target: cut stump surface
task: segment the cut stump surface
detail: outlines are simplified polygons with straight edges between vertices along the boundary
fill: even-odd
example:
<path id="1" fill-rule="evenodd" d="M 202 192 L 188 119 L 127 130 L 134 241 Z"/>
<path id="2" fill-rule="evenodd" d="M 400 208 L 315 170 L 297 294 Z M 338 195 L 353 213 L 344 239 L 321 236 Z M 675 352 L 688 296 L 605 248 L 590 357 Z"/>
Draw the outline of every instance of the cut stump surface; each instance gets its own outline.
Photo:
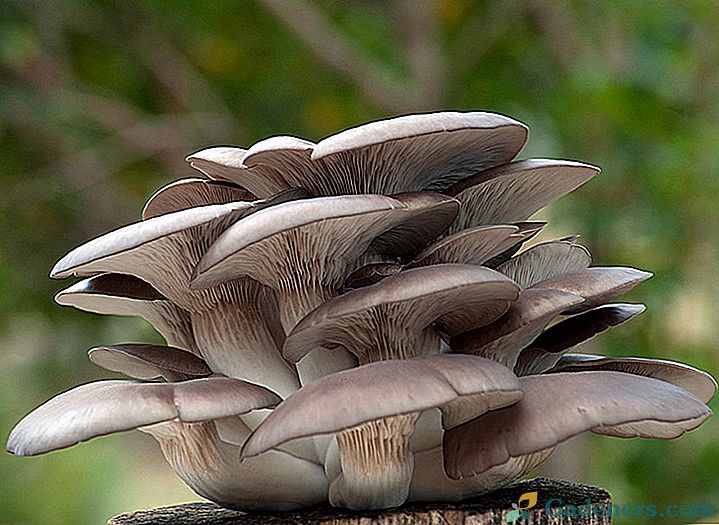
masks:
<path id="1" fill-rule="evenodd" d="M 108 525 L 373 525 L 402 525 L 407 524 L 430 525 L 507 525 L 506 515 L 523 494 L 536 491 L 538 495 L 537 504 L 529 510 L 529 522 L 523 520 L 515 522 L 519 525 L 554 524 L 570 525 L 608 525 L 612 522 L 610 513 L 605 511 L 612 505 L 609 493 L 596 487 L 543 478 L 536 478 L 531 480 L 518 482 L 479 497 L 452 503 L 436 503 L 414 504 L 384 511 L 370 511 L 356 512 L 323 506 L 303 511 L 271 514 L 250 514 L 224 509 L 212 503 L 193 503 L 123 514 L 109 520 Z M 546 509 L 548 500 L 552 500 L 550 514 Z M 561 500 L 564 510 L 560 513 L 559 505 L 556 500 Z"/>

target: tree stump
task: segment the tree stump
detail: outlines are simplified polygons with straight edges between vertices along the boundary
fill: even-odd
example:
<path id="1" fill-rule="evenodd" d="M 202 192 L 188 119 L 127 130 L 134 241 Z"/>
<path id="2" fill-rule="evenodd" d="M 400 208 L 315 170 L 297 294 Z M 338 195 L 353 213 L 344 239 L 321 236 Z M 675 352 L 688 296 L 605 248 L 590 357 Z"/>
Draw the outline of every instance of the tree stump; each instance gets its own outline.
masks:
<path id="1" fill-rule="evenodd" d="M 249 514 L 225 509 L 210 503 L 193 503 L 119 515 L 109 520 L 108 525 L 371 525 L 402 525 L 407 524 L 430 525 L 507 525 L 507 514 L 525 493 L 537 492 L 537 502 L 528 512 L 529 520 L 521 519 L 514 522 L 519 525 L 549 524 L 576 525 L 611 525 L 611 497 L 605 490 L 595 487 L 542 478 L 532 480 L 518 482 L 479 497 L 452 503 L 437 503 L 415 504 L 384 511 L 370 511 L 356 512 L 323 506 L 303 511 L 271 514 Z"/>

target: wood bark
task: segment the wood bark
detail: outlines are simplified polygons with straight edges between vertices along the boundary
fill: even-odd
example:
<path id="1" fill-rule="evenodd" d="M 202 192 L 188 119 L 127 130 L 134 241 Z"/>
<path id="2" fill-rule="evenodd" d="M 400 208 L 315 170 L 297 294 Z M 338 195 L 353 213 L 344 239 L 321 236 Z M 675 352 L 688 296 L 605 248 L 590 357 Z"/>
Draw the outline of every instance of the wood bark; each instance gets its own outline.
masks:
<path id="1" fill-rule="evenodd" d="M 370 511 L 356 512 L 323 506 L 303 511 L 271 514 L 249 514 L 225 509 L 210 503 L 193 503 L 125 514 L 111 518 L 107 525 L 353 525 L 507 525 L 506 516 L 523 493 L 538 491 L 538 503 L 529 511 L 529 520 L 516 521 L 517 525 L 555 524 L 560 525 L 610 525 L 612 521 L 611 514 L 608 510 L 611 505 L 610 495 L 604 490 L 596 487 L 543 478 L 536 479 L 518 482 L 479 497 L 452 503 L 436 503 L 414 504 L 383 511 Z M 557 505 L 554 500 L 551 513 L 546 512 L 547 501 L 552 499 L 561 500 L 565 510 L 562 516 L 555 516 Z M 569 505 L 580 510 L 572 515 Z"/>

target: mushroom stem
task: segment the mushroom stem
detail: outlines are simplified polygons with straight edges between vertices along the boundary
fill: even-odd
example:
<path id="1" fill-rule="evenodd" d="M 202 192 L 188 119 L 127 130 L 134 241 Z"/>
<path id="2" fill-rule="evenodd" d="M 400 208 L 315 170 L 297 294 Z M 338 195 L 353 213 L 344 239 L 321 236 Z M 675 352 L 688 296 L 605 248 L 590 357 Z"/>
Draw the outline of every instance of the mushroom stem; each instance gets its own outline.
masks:
<path id="1" fill-rule="evenodd" d="M 327 481 L 321 467 L 316 464 L 279 451 L 271 451 L 263 456 L 239 463 L 238 447 L 225 443 L 219 439 L 214 423 L 210 422 L 193 423 L 167 422 L 140 429 L 150 434 L 158 441 L 165 457 L 175 471 L 195 492 L 226 507 L 244 510 L 293 510 L 319 503 L 326 497 Z"/>
<path id="2" fill-rule="evenodd" d="M 229 376 L 264 385 L 285 398 L 300 386 L 295 369 L 284 360 L 270 331 L 254 304 L 244 303 L 221 303 L 211 310 L 192 314 L 192 322 L 196 341 L 202 355 L 212 370 Z"/>
<path id="3" fill-rule="evenodd" d="M 353 509 L 374 509 L 396 507 L 405 502 L 408 496 L 414 465 L 414 458 L 410 448 L 410 441 L 419 413 L 413 413 L 376 420 L 342 432 L 337 435 L 342 473 L 331 483 L 329 496 L 331 505 L 347 507 Z"/>

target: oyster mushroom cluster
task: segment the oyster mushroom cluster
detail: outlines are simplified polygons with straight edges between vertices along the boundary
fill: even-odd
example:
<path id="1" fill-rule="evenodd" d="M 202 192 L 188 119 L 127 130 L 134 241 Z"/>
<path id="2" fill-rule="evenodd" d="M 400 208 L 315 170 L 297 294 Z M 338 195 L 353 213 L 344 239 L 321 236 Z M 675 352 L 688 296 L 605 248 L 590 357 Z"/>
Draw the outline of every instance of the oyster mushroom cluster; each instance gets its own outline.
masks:
<path id="1" fill-rule="evenodd" d="M 539 159 L 513 160 L 527 140 L 527 127 L 509 117 L 485 112 L 447 112 L 405 116 L 358 126 L 314 143 L 290 136 L 273 137 L 244 148 L 212 147 L 187 158 L 203 176 L 174 182 L 150 197 L 138 222 L 103 235 L 69 252 L 50 272 L 53 278 L 83 278 L 57 294 L 56 302 L 94 313 L 143 316 L 165 337 L 168 346 L 125 344 L 96 347 L 88 355 L 95 364 L 133 379 L 92 382 L 58 395 L 26 416 L 11 432 L 7 450 L 20 456 L 41 454 L 109 433 L 137 429 L 154 436 L 174 471 L 197 493 L 224 506 L 246 510 L 289 510 L 325 503 L 355 509 L 389 508 L 411 501 L 455 500 L 476 495 L 518 479 L 547 458 L 559 443 L 585 431 L 620 437 L 673 438 L 699 426 L 712 413 L 706 405 L 717 391 L 712 376 L 686 365 L 662 360 L 604 357 L 570 352 L 590 338 L 643 312 L 644 306 L 613 301 L 651 275 L 629 267 L 593 267 L 589 252 L 573 236 L 527 246 L 545 223 L 528 221 L 536 211 L 592 179 L 599 168 L 577 162 Z"/>

